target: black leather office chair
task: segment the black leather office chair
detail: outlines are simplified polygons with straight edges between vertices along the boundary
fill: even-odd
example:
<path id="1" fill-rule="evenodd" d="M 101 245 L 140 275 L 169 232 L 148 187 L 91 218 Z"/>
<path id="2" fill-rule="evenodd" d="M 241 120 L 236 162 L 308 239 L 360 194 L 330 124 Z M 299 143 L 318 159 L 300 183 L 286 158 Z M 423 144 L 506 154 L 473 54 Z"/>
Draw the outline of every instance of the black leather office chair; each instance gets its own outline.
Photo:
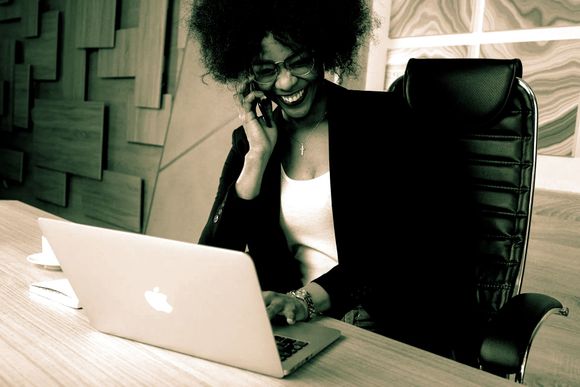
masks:
<path id="1" fill-rule="evenodd" d="M 411 108 L 413 119 L 419 119 L 421 130 L 434 130 L 445 131 L 444 136 L 459 136 L 463 157 L 471 182 L 469 188 L 477 208 L 478 242 L 465 258 L 477 260 L 475 278 L 477 289 L 474 295 L 482 340 L 477 340 L 478 352 L 477 366 L 489 372 L 506 377 L 514 376 L 516 381 L 523 382 L 526 362 L 532 341 L 541 323 L 550 313 L 569 314 L 558 300 L 543 294 L 520 293 L 524 271 L 531 221 L 536 161 L 538 118 L 537 102 L 531 89 L 522 79 L 522 65 L 520 60 L 478 59 L 412 59 L 408 62 L 405 74 L 391 85 L 390 90 L 400 95 Z"/>

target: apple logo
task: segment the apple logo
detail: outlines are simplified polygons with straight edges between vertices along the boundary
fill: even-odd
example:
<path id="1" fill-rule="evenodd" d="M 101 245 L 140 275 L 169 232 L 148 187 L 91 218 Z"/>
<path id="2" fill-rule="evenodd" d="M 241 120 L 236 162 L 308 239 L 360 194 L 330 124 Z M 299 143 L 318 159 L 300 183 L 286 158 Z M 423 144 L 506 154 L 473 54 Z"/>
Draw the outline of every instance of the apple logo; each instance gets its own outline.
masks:
<path id="1" fill-rule="evenodd" d="M 173 308 L 167 300 L 167 295 L 159 291 L 159 287 L 154 287 L 154 289 L 145 291 L 144 294 L 146 300 L 150 305 L 155 310 L 167 313 L 172 313 Z"/>

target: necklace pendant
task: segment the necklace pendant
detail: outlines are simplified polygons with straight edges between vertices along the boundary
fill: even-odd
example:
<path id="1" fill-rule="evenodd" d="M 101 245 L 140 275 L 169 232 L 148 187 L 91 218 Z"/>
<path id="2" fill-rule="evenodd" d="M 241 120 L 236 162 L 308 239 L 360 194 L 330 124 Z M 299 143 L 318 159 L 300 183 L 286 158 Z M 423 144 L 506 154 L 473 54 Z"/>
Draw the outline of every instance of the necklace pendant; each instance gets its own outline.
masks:
<path id="1" fill-rule="evenodd" d="M 302 157 L 304 154 L 304 152 L 305 148 L 303 143 L 301 143 L 300 146 L 300 151 Z"/>

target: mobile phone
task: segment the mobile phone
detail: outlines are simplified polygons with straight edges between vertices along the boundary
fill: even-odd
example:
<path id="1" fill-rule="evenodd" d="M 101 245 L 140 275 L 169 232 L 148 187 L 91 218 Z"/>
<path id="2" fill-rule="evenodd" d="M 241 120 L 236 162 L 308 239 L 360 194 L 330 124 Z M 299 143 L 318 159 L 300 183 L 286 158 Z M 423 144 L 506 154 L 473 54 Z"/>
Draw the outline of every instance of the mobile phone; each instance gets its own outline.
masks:
<path id="1" fill-rule="evenodd" d="M 264 119 L 265 124 L 269 127 L 273 126 L 271 120 L 270 116 L 272 111 L 272 102 L 269 98 L 265 98 L 263 99 L 258 100 L 258 105 L 261 113 Z M 257 86 L 252 82 L 250 83 L 250 88 L 252 91 L 257 89 Z"/>
<path id="2" fill-rule="evenodd" d="M 260 100 L 259 99 L 258 104 L 266 125 L 269 127 L 273 126 L 272 125 L 272 121 L 271 123 L 270 115 L 272 111 L 272 103 L 270 99 L 266 98 L 264 99 Z"/>

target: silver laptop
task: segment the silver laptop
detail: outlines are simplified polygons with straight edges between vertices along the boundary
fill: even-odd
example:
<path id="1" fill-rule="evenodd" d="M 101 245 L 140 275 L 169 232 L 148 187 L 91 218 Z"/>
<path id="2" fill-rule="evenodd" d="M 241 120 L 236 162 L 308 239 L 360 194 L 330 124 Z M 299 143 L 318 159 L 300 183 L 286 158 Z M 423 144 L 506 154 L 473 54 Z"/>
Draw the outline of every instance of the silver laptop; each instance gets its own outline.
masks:
<path id="1" fill-rule="evenodd" d="M 299 323 L 293 326 L 272 326 L 266 312 L 256 272 L 251 258 L 246 253 L 182 242 L 51 219 L 39 218 L 39 225 L 61 265 L 93 327 L 103 332 L 221 363 L 276 377 L 287 375 L 341 336 L 338 330 L 309 323 Z"/>

